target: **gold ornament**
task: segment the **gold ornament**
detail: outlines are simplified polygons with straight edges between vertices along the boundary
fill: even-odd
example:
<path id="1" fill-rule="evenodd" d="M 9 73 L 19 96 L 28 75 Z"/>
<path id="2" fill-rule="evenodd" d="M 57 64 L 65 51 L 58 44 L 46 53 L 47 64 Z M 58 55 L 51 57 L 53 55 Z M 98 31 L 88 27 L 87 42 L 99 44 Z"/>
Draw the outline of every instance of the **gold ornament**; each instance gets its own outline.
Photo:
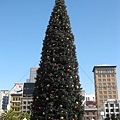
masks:
<path id="1" fill-rule="evenodd" d="M 43 115 L 45 115 L 45 112 L 43 112 Z"/>
<path id="2" fill-rule="evenodd" d="M 68 88 L 68 85 L 65 86 Z"/>
<path id="3" fill-rule="evenodd" d="M 46 100 L 49 100 L 49 98 L 46 98 Z"/>
<path id="4" fill-rule="evenodd" d="M 78 102 L 75 103 L 78 104 Z"/>
<path id="5" fill-rule="evenodd" d="M 64 119 L 63 115 L 61 118 L 60 116 L 60 120 L 63 120 Z"/>
<path id="6" fill-rule="evenodd" d="M 75 114 L 76 119 L 77 117 L 77 115 Z"/>
<path id="7" fill-rule="evenodd" d="M 38 99 L 40 97 L 37 96 L 36 98 Z"/>
<path id="8" fill-rule="evenodd" d="M 74 85 L 71 86 L 74 87 Z"/>
<path id="9" fill-rule="evenodd" d="M 47 87 L 51 86 L 49 85 L 51 84 L 47 84 Z"/>
<path id="10" fill-rule="evenodd" d="M 76 86 L 77 90 L 79 87 L 80 86 Z"/>
<path id="11" fill-rule="evenodd" d="M 60 107 L 63 107 L 63 105 L 60 105 Z"/>
<path id="12" fill-rule="evenodd" d="M 72 76 L 69 77 L 72 78 Z"/>

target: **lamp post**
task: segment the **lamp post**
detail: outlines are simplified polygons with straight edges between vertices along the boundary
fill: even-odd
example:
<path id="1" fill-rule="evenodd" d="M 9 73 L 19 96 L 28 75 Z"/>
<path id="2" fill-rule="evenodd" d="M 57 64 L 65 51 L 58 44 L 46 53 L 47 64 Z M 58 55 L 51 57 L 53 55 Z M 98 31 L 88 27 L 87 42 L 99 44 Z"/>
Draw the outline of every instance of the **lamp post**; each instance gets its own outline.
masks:
<path id="1" fill-rule="evenodd" d="M 103 119 L 104 115 L 104 112 L 102 111 L 100 112 L 102 119 L 103 120 L 105 119 Z"/>
<path id="2" fill-rule="evenodd" d="M 23 120 L 27 120 L 25 117 Z"/>

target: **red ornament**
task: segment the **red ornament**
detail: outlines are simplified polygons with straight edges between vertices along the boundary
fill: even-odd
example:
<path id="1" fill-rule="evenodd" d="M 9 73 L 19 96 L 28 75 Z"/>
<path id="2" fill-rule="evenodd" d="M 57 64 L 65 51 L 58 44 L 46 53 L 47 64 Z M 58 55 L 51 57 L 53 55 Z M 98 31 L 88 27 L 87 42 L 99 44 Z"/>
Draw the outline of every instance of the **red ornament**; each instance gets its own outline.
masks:
<path id="1" fill-rule="evenodd" d="M 58 38 L 55 39 L 58 40 Z"/>
<path id="2" fill-rule="evenodd" d="M 62 78 L 62 81 L 64 81 L 64 78 Z"/>
<path id="3" fill-rule="evenodd" d="M 41 71 L 40 73 L 42 74 L 44 72 Z"/>
<path id="4" fill-rule="evenodd" d="M 63 98 L 65 95 L 62 95 Z"/>
<path id="5" fill-rule="evenodd" d="M 54 90 L 52 90 L 51 93 L 54 93 Z"/>
<path id="6" fill-rule="evenodd" d="M 75 81 L 78 82 L 78 80 Z"/>
<path id="7" fill-rule="evenodd" d="M 74 106 L 74 109 L 77 109 L 77 106 Z"/>
<path id="8" fill-rule="evenodd" d="M 69 69 L 65 70 L 68 72 L 71 70 Z"/>

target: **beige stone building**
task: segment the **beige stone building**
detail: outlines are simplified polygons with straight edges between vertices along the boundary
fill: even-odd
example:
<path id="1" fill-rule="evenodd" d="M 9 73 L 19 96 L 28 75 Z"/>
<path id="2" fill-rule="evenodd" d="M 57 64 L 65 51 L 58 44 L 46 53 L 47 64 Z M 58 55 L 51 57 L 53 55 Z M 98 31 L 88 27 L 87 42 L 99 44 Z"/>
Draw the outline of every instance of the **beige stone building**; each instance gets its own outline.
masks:
<path id="1" fill-rule="evenodd" d="M 22 105 L 22 92 L 21 94 L 19 93 L 12 93 L 11 95 L 10 104 L 10 108 L 14 110 L 17 114 L 21 113 L 22 109 L 21 111 Z"/>
<path id="2" fill-rule="evenodd" d="M 96 99 L 97 107 L 101 107 L 99 106 L 103 105 L 104 101 L 108 100 L 109 99 L 113 99 L 118 100 L 118 90 L 117 86 L 116 71 L 116 66 L 104 65 L 97 65 L 99 66 L 94 66 L 93 70 L 94 74 L 94 79 L 95 91 L 95 95 Z"/>

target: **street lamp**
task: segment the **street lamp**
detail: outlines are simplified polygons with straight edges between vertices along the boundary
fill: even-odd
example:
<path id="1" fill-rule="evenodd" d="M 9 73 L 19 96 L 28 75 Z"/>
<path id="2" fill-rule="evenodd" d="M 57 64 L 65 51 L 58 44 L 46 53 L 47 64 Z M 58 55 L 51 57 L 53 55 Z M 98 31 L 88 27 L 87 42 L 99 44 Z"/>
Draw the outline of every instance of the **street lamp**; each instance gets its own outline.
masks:
<path id="1" fill-rule="evenodd" d="M 23 120 L 27 120 L 25 117 Z"/>
<path id="2" fill-rule="evenodd" d="M 102 110 L 100 113 L 102 117 L 102 120 L 103 120 L 104 114 L 104 112 Z"/>

